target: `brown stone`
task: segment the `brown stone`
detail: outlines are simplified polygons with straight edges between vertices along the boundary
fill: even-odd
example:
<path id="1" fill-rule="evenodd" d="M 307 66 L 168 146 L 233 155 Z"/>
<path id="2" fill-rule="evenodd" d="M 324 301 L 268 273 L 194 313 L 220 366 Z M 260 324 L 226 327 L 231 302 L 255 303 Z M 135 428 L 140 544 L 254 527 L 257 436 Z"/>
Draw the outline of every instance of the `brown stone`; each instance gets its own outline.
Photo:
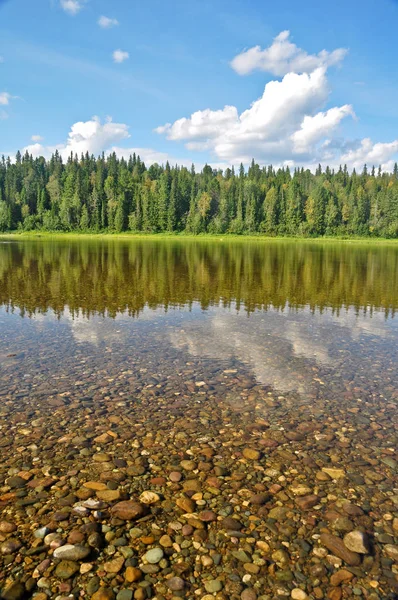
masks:
<path id="1" fill-rule="evenodd" d="M 122 495 L 120 491 L 121 490 L 114 490 L 104 489 L 106 490 L 97 491 L 96 494 L 97 497 L 105 502 L 112 502 L 121 499 Z"/>
<path id="2" fill-rule="evenodd" d="M 334 535 L 325 533 L 320 536 L 320 541 L 331 553 L 340 558 L 350 566 L 359 566 L 361 562 L 360 555 L 351 551 L 346 548 L 342 539 Z"/>
<path id="3" fill-rule="evenodd" d="M 182 510 L 186 513 L 191 513 L 195 512 L 196 506 L 195 502 L 191 499 L 186 497 L 182 497 L 176 500 L 176 505 Z"/>
<path id="4" fill-rule="evenodd" d="M 259 460 L 259 459 L 261 455 L 260 451 L 257 450 L 252 448 L 246 447 L 248 448 L 244 448 L 243 453 L 244 458 L 248 459 L 249 460 L 255 460 L 255 461 Z"/>
<path id="5" fill-rule="evenodd" d="M 126 568 L 125 574 L 125 578 L 126 582 L 131 583 L 133 583 L 139 581 L 142 577 L 142 572 L 138 568 L 130 566 Z"/>
<path id="6" fill-rule="evenodd" d="M 112 515 L 122 520 L 130 521 L 131 520 L 136 520 L 146 515 L 147 513 L 147 507 L 144 505 L 138 502 L 130 500 L 131 501 L 122 501 L 114 505 L 111 510 Z"/>
<path id="7" fill-rule="evenodd" d="M 107 485 L 103 483 L 94 481 L 88 481 L 83 484 L 84 487 L 88 489 L 96 491 L 105 490 L 107 489 Z"/>
<path id="8" fill-rule="evenodd" d="M 223 529 L 235 531 L 240 531 L 243 527 L 241 523 L 237 520 L 231 517 L 227 517 L 223 519 L 222 524 Z"/>
<path id="9" fill-rule="evenodd" d="M 124 564 L 125 560 L 123 557 L 117 557 L 109 561 L 104 564 L 104 569 L 107 573 L 111 573 L 114 574 L 119 572 L 122 568 Z"/>
<path id="10" fill-rule="evenodd" d="M 0 531 L 1 533 L 5 533 L 7 534 L 12 533 L 17 530 L 17 528 L 15 524 L 5 521 L 0 521 Z"/>
<path id="11" fill-rule="evenodd" d="M 91 597 L 92 600 L 115 600 L 115 595 L 112 589 L 107 588 L 103 587 L 100 587 Z"/>
<path id="12" fill-rule="evenodd" d="M 309 496 L 304 496 L 296 498 L 295 501 L 298 507 L 302 510 L 308 510 L 314 507 L 319 501 L 319 497 L 316 495 L 307 495 Z"/>
<path id="13" fill-rule="evenodd" d="M 335 586 L 339 586 L 342 582 L 347 582 L 351 580 L 354 576 L 351 572 L 344 569 L 341 569 L 335 573 L 331 576 L 330 581 L 331 585 Z"/>

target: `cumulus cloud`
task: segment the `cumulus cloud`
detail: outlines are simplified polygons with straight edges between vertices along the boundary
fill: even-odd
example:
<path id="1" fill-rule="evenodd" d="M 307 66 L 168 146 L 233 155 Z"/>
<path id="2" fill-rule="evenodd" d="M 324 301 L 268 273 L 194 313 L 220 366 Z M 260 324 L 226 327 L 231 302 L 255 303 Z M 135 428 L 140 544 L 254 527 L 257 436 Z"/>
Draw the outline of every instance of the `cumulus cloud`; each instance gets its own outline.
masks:
<path id="1" fill-rule="evenodd" d="M 320 67 L 327 67 L 340 63 L 346 55 L 347 50 L 343 48 L 339 48 L 331 52 L 324 50 L 315 55 L 308 54 L 305 50 L 298 48 L 295 44 L 290 41 L 290 31 L 287 30 L 282 32 L 274 38 L 272 45 L 267 48 L 263 49 L 258 45 L 246 50 L 234 57 L 231 63 L 232 68 L 240 75 L 246 75 L 256 70 L 267 72 L 277 76 L 282 76 L 288 73 L 308 73 Z"/>
<path id="2" fill-rule="evenodd" d="M 8 105 L 10 100 L 12 97 L 9 93 L 5 92 L 0 92 L 0 105 Z"/>
<path id="3" fill-rule="evenodd" d="M 182 118 L 172 123 L 168 123 L 155 129 L 156 133 L 165 135 L 169 140 L 184 141 L 189 150 L 211 150 L 218 160 L 236 164 L 240 162 L 247 163 L 254 157 L 261 162 L 282 162 L 299 160 L 308 162 L 313 154 L 318 151 L 317 145 L 326 135 L 330 135 L 345 117 L 355 115 L 350 105 L 332 108 L 325 112 L 319 111 L 328 98 L 329 90 L 326 74 L 326 67 L 319 67 L 310 73 L 287 73 L 281 81 L 271 81 L 266 84 L 262 96 L 247 109 L 240 114 L 235 106 L 226 106 L 222 109 L 197 111 L 187 118 Z"/>
<path id="4" fill-rule="evenodd" d="M 119 25 L 119 24 L 118 20 L 114 18 L 110 18 L 105 16 L 101 16 L 98 20 L 98 24 L 101 28 L 106 29 L 112 28 L 113 27 Z"/>
<path id="5" fill-rule="evenodd" d="M 118 49 L 114 51 L 112 55 L 115 63 L 121 63 L 128 59 L 129 58 L 129 54 L 128 52 Z"/>
<path id="6" fill-rule="evenodd" d="M 328 68 L 341 62 L 347 51 L 341 48 L 330 52 L 323 50 L 315 55 L 308 54 L 290 41 L 288 31 L 284 31 L 275 38 L 271 46 L 263 50 L 257 46 L 237 56 L 231 63 L 233 68 L 242 75 L 257 69 L 270 72 L 283 78 L 269 81 L 265 86 L 263 94 L 241 113 L 233 104 L 217 110 L 207 108 L 156 128 L 155 132 L 170 140 L 184 143 L 189 151 L 210 151 L 217 162 L 231 164 L 249 164 L 253 157 L 261 164 L 272 164 L 276 166 L 303 166 L 312 169 L 320 162 L 338 168 L 339 164 L 347 164 L 349 169 L 363 167 L 364 162 L 391 170 L 398 149 L 396 141 L 388 143 L 374 143 L 367 139 L 359 141 L 340 139 L 339 128 L 346 118 L 356 118 L 353 106 L 349 104 L 325 108 L 330 92 L 327 76 Z"/>
<path id="7" fill-rule="evenodd" d="M 40 143 L 43 139 L 40 135 L 31 136 L 32 143 L 23 148 L 23 153 L 27 152 L 35 158 L 41 156 L 48 158 L 57 150 L 65 160 L 72 154 L 82 155 L 87 152 L 96 156 L 102 153 L 109 154 L 115 152 L 118 157 L 128 158 L 135 153 L 148 165 L 155 163 L 164 164 L 168 161 L 172 164 L 191 166 L 192 160 L 170 156 L 169 154 L 145 147 L 131 147 L 125 148 L 117 144 L 130 137 L 128 125 L 121 123 L 114 123 L 110 117 L 103 124 L 98 117 L 94 116 L 91 120 L 73 124 L 68 135 L 66 142 L 54 145 L 46 146 Z M 219 165 L 220 168 L 226 168 L 226 165 Z"/>
<path id="8" fill-rule="evenodd" d="M 391 142 L 383 143 L 375 143 L 369 138 L 365 138 L 358 143 L 357 147 L 351 148 L 345 153 L 341 155 L 341 161 L 350 165 L 352 168 L 361 169 L 365 164 L 369 165 L 381 166 L 383 170 L 391 171 L 395 161 L 393 157 L 398 154 L 398 139 Z"/>
<path id="9" fill-rule="evenodd" d="M 39 143 L 36 143 L 25 146 L 22 151 L 22 155 L 28 152 L 28 154 L 33 156 L 33 158 L 36 158 L 40 156 L 45 156 L 47 159 L 52 153 L 53 152 L 49 149 L 51 148 L 46 148 Z"/>
<path id="10" fill-rule="evenodd" d="M 225 106 L 224 109 L 214 111 L 209 109 L 193 113 L 190 118 L 182 118 L 178 120 L 173 124 L 168 123 L 163 126 L 158 127 L 154 130 L 160 134 L 166 134 L 169 140 L 180 140 L 193 139 L 214 138 L 223 133 L 225 129 L 238 122 L 238 112 L 235 106 Z"/>
<path id="11" fill-rule="evenodd" d="M 342 105 L 344 106 L 332 108 L 325 112 L 320 112 L 313 116 L 305 116 L 302 122 L 299 130 L 295 132 L 292 136 L 294 151 L 299 153 L 309 151 L 313 145 L 332 132 L 346 116 L 356 117 L 351 105 Z"/>
<path id="12" fill-rule="evenodd" d="M 60 5 L 63 10 L 67 13 L 73 16 L 75 16 L 83 7 L 85 0 L 60 0 Z"/>
<path id="13" fill-rule="evenodd" d="M 27 151 L 35 156 L 42 155 L 46 157 L 50 156 L 57 149 L 63 157 L 67 157 L 72 153 L 80 156 L 82 152 L 97 155 L 114 144 L 130 137 L 127 124 L 114 123 L 109 117 L 103 124 L 98 117 L 94 116 L 91 120 L 85 122 L 81 121 L 73 124 L 70 131 L 66 143 L 53 146 L 43 146 L 39 142 L 25 147 L 23 152 Z"/>

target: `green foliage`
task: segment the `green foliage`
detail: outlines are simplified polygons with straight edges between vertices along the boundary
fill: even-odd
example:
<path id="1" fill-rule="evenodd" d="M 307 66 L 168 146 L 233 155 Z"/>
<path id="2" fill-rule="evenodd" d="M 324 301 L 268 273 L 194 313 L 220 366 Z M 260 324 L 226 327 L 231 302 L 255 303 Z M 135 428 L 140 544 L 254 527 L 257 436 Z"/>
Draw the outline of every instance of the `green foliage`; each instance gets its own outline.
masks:
<path id="1" fill-rule="evenodd" d="M 315 174 L 303 169 L 296 169 L 292 174 L 288 168 L 259 167 L 253 160 L 247 173 L 242 164 L 236 175 L 234 169 L 214 170 L 207 164 L 199 174 L 192 168 L 153 165 L 147 170 L 139 156 L 134 155 L 127 161 L 113 154 L 107 157 L 70 156 L 66 163 L 56 151 L 49 161 L 18 153 L 15 162 L 3 157 L 0 163 L 0 231 L 22 230 L 77 231 L 130 231 L 151 233 L 168 232 L 255 234 L 255 233 L 319 236 L 325 235 L 398 237 L 398 167 L 391 173 L 383 173 L 380 168 L 364 169 L 360 175 L 350 174 L 345 166 L 336 171 L 318 166 Z"/>

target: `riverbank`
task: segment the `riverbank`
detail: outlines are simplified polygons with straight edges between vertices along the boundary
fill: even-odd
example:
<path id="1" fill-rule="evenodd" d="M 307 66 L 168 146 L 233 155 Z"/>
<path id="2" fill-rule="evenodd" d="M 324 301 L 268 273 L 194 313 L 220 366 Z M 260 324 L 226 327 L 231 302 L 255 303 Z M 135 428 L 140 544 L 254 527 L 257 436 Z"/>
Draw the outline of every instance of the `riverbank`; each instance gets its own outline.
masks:
<path id="1" fill-rule="evenodd" d="M 0 233 L 0 239 L 19 239 L 42 240 L 50 239 L 67 240 L 134 240 L 205 241 L 261 242 L 302 242 L 327 243 L 340 242 L 362 244 L 385 244 L 398 245 L 398 238 L 358 237 L 327 236 L 319 237 L 279 236 L 268 236 L 260 234 L 245 235 L 227 234 L 212 234 L 208 233 L 195 235 L 182 232 L 180 233 L 143 233 L 125 232 L 121 233 L 103 232 L 48 232 L 35 231 L 31 232 L 20 232 Z"/>

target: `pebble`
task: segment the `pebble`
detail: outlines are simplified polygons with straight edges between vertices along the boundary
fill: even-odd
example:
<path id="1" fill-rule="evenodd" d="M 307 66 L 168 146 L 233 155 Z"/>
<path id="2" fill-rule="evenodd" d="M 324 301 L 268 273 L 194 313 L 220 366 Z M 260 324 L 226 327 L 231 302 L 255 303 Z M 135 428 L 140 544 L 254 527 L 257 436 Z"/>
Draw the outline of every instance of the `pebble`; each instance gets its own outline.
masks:
<path id="1" fill-rule="evenodd" d="M 155 564 L 159 563 L 162 559 L 164 555 L 163 549 L 159 548 L 153 548 L 146 553 L 143 558 L 150 564 Z"/>
<path id="2" fill-rule="evenodd" d="M 299 588 L 294 588 L 291 592 L 291 598 L 294 600 L 305 600 L 309 597 L 308 596 L 306 593 L 306 592 Z"/>
<path id="3" fill-rule="evenodd" d="M 8 585 L 1 593 L 1 600 L 21 600 L 25 595 L 26 591 L 24 586 L 21 582 L 17 581 Z"/>
<path id="4" fill-rule="evenodd" d="M 71 560 L 63 560 L 55 567 L 55 575 L 62 579 L 68 579 L 72 577 L 76 573 L 79 571 L 79 564 Z"/>
<path id="5" fill-rule="evenodd" d="M 223 586 L 221 581 L 217 579 L 213 579 L 215 580 L 210 580 L 205 582 L 204 585 L 207 592 L 211 593 L 215 593 L 220 592 Z"/>
<path id="6" fill-rule="evenodd" d="M 115 600 L 115 595 L 112 589 L 107 588 L 103 587 L 101 587 L 91 596 L 92 600 Z"/>
<path id="7" fill-rule="evenodd" d="M 168 580 L 167 585 L 170 590 L 174 592 L 182 591 L 184 589 L 185 585 L 185 584 L 184 580 L 179 577 L 172 577 L 172 578 Z"/>
<path id="8" fill-rule="evenodd" d="M 369 541 L 368 536 L 364 533 L 360 531 L 355 530 L 348 533 L 344 536 L 343 540 L 346 547 L 353 552 L 364 554 L 369 554 Z"/>
<path id="9" fill-rule="evenodd" d="M 147 514 L 147 510 L 144 504 L 134 501 L 122 501 L 114 505 L 111 510 L 112 515 L 122 520 L 130 521 L 135 520 L 141 518 Z"/>
<path id="10" fill-rule="evenodd" d="M 78 545 L 67 544 L 55 549 L 53 554 L 54 558 L 67 560 L 74 561 L 78 561 L 82 560 L 87 557 L 90 553 L 90 548 L 84 546 Z"/>
<path id="11" fill-rule="evenodd" d="M 348 549 L 345 545 L 342 539 L 336 536 L 329 534 L 324 533 L 320 537 L 320 542 L 329 550 L 338 557 L 351 566 L 357 566 L 361 563 L 360 555 Z"/>

